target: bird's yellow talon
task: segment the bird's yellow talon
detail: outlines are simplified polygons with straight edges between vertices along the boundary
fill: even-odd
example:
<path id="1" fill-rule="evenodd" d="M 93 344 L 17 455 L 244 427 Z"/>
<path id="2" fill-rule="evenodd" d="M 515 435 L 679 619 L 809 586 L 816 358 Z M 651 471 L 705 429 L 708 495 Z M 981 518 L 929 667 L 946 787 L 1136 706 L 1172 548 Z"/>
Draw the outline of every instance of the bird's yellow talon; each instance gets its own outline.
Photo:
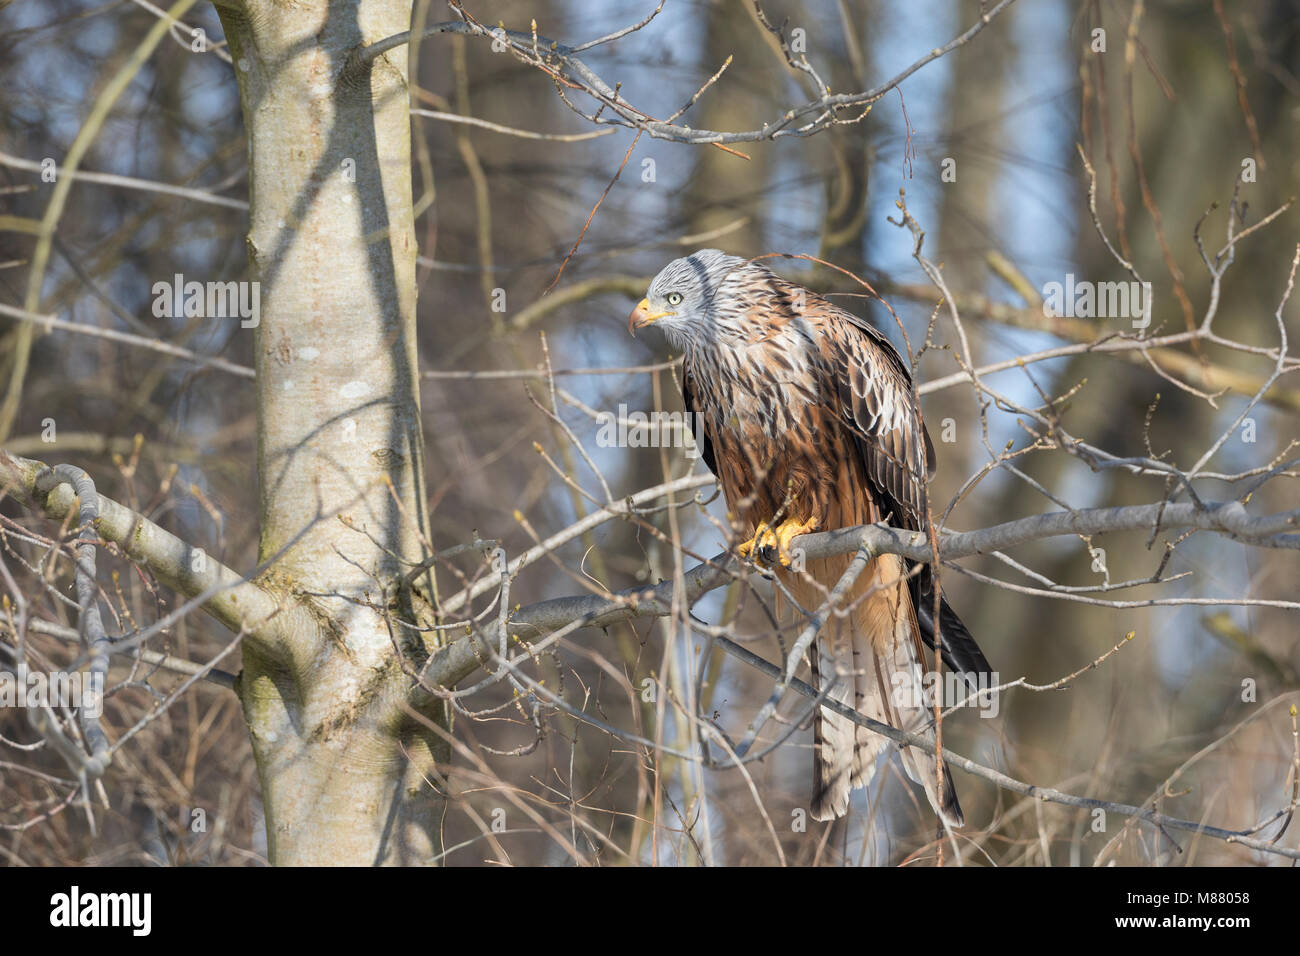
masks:
<path id="1" fill-rule="evenodd" d="M 765 563 L 772 563 L 773 559 L 784 567 L 790 567 L 794 561 L 789 546 L 795 537 L 815 531 L 816 525 L 811 521 L 801 522 L 791 517 L 773 528 L 764 523 L 760 522 L 753 537 L 738 546 L 738 552 L 743 558 L 753 555 L 755 560 L 761 560 Z M 764 553 L 770 550 L 775 553 L 770 556 Z"/>

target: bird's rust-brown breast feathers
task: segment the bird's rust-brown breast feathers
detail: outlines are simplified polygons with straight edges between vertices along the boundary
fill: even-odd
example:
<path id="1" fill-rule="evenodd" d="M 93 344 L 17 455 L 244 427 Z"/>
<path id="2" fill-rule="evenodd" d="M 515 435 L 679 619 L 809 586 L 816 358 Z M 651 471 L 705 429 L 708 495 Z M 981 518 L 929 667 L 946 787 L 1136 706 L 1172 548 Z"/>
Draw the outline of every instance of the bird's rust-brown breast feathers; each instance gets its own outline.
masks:
<path id="1" fill-rule="evenodd" d="M 706 434 L 699 437 L 706 463 L 722 479 L 729 501 L 757 496 L 759 513 L 804 495 L 834 494 L 838 476 L 832 465 L 850 457 L 868 486 L 857 493 L 868 493 L 880 517 L 912 530 L 924 526 L 926 477 L 932 470 L 933 449 L 915 408 L 909 370 L 887 339 L 867 323 L 817 295 L 759 268 L 739 270 L 725 281 L 717 299 L 727 303 L 716 341 L 687 355 L 682 392 L 689 410 L 702 412 Z M 841 507 L 846 519 L 859 509 Z"/>

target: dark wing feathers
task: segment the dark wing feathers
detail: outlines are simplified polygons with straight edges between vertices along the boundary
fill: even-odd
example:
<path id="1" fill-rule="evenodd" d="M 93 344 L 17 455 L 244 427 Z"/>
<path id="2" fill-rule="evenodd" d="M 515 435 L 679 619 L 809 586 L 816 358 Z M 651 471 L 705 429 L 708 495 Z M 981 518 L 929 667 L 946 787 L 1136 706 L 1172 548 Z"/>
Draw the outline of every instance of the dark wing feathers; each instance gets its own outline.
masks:
<path id="1" fill-rule="evenodd" d="M 936 467 L 935 449 L 913 402 L 911 375 L 906 364 L 885 336 L 863 320 L 810 294 L 820 319 L 828 385 L 825 394 L 839 399 L 842 419 L 848 425 L 864 463 L 873 495 L 893 526 L 919 531 L 926 526 L 926 479 L 934 475 Z M 944 664 L 952 670 L 970 675 L 992 675 L 992 668 L 965 625 L 941 595 L 939 617 Z M 909 585 L 921 635 L 929 647 L 935 648 L 934 595 L 929 565 L 912 577 Z"/>
<path id="2" fill-rule="evenodd" d="M 691 376 L 683 370 L 682 389 L 684 407 L 697 446 L 700 450 L 704 461 L 709 470 L 715 475 L 719 473 L 711 443 L 704 428 L 696 428 L 698 406 L 697 408 L 696 387 Z"/>
<path id="3" fill-rule="evenodd" d="M 825 392 L 839 400 L 841 417 L 853 436 L 879 504 L 895 526 L 917 531 L 924 526 L 926 507 L 926 480 L 934 460 L 933 449 L 913 402 L 911 379 L 904 362 L 883 334 L 856 317 L 821 300 L 816 303 L 822 323 L 822 348 L 831 382 Z"/>
<path id="4" fill-rule="evenodd" d="M 947 602 L 946 597 L 940 596 L 940 618 L 942 645 L 942 655 L 945 665 L 952 671 L 971 676 L 983 676 L 992 679 L 993 669 L 972 635 Z M 929 647 L 935 648 L 932 582 L 929 567 L 925 566 L 910 582 L 912 600 L 922 638 Z"/>

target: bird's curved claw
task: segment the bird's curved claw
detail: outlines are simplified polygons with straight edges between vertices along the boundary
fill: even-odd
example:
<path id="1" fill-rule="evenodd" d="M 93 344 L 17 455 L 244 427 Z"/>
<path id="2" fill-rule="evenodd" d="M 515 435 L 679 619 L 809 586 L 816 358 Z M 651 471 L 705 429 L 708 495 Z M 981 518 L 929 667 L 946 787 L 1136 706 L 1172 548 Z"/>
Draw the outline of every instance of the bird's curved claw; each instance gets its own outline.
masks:
<path id="1" fill-rule="evenodd" d="M 817 525 L 812 521 L 801 521 L 789 517 L 774 528 L 765 522 L 760 522 L 752 538 L 740 544 L 737 550 L 741 557 L 751 558 L 757 563 L 772 565 L 779 563 L 782 567 L 789 568 L 794 563 L 790 545 L 794 537 L 814 531 Z"/>

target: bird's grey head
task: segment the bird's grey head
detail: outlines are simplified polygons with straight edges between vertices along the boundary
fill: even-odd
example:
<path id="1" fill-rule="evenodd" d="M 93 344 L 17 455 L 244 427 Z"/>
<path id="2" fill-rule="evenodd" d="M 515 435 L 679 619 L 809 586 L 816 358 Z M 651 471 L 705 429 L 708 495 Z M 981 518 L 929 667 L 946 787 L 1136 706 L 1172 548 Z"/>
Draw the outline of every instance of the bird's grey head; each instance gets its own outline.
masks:
<path id="1" fill-rule="evenodd" d="M 745 265 L 747 260 L 726 254 L 716 249 L 704 249 L 669 263 L 651 281 L 646 297 L 640 302 L 628 320 L 630 332 L 652 324 L 661 329 L 675 348 L 688 349 L 700 334 L 708 334 L 714 314 L 713 299 L 724 279 L 737 268 Z"/>

